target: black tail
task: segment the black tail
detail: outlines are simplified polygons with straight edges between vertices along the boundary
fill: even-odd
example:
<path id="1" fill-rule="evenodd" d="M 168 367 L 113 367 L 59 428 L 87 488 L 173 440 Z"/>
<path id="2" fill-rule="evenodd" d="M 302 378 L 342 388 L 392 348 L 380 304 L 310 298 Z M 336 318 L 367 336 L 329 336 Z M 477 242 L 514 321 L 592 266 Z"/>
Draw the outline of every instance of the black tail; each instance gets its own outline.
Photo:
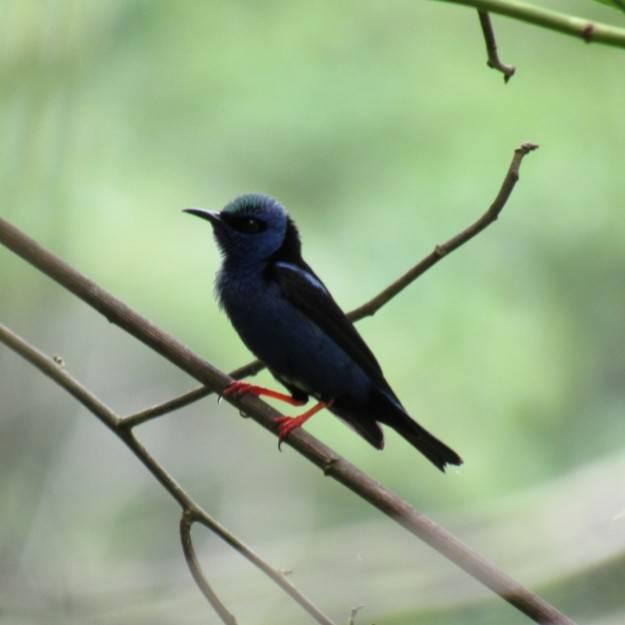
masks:
<path id="1" fill-rule="evenodd" d="M 384 416 L 379 416 L 378 420 L 392 427 L 411 444 L 422 453 L 435 465 L 444 472 L 447 464 L 456 465 L 462 465 L 463 461 L 457 453 L 435 437 L 417 423 L 401 409 L 401 406 L 386 396 Z"/>
<path id="2" fill-rule="evenodd" d="M 462 465 L 463 461 L 458 454 L 435 437 L 405 414 L 407 420 L 399 422 L 395 420 L 390 425 L 410 443 L 422 453 L 444 473 L 447 464 L 456 465 Z"/>

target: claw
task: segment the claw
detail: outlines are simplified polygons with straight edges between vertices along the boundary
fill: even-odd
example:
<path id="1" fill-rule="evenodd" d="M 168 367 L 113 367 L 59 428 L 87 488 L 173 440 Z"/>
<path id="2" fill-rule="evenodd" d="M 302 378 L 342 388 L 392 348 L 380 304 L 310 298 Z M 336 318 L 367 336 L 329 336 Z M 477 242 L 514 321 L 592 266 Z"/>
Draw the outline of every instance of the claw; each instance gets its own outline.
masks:
<path id="1" fill-rule="evenodd" d="M 281 446 L 290 432 L 299 427 L 306 421 L 308 417 L 302 419 L 303 415 L 299 417 L 292 417 L 284 416 L 275 418 L 274 421 L 278 427 L 278 433 L 279 437 L 278 442 L 278 449 L 281 450 Z"/>
<path id="2" fill-rule="evenodd" d="M 222 397 L 227 397 L 231 395 L 238 396 L 248 393 L 252 392 L 252 394 L 257 387 L 251 384 L 244 382 L 238 381 L 234 381 L 225 388 L 222 394 Z"/>
<path id="3" fill-rule="evenodd" d="M 328 402 L 320 402 L 297 417 L 290 417 L 286 416 L 276 417 L 274 421 L 278 427 L 278 449 L 281 450 L 281 445 L 284 441 L 291 431 L 300 427 L 315 414 L 324 408 L 329 407 L 334 403 L 334 399 Z"/>
<path id="4" fill-rule="evenodd" d="M 245 382 L 239 381 L 234 381 L 222 391 L 222 397 L 227 397 L 231 396 L 238 398 L 246 394 L 250 394 L 257 397 L 264 396 L 270 397 L 297 406 L 305 404 L 307 401 L 302 401 L 293 397 L 270 389 Z"/>

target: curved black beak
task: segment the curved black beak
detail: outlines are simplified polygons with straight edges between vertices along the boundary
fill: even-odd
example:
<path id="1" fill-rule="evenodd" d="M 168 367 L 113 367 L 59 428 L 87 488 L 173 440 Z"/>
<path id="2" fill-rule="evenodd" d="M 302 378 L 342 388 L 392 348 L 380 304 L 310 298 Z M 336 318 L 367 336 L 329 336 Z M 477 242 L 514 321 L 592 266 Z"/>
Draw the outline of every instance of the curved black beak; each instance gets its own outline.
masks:
<path id="1" fill-rule="evenodd" d="M 219 224 L 222 222 L 221 217 L 219 212 L 205 209 L 197 208 L 187 208 L 182 211 L 188 213 L 209 221 L 213 224 Z"/>

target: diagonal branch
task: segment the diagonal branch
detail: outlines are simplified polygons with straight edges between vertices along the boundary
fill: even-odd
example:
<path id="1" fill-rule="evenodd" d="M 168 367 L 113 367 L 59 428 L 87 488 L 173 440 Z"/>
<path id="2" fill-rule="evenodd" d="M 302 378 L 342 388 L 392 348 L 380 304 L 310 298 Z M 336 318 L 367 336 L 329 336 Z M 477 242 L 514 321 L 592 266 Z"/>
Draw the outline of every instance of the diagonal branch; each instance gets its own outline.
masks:
<path id="1" fill-rule="evenodd" d="M 581 39 L 588 43 L 594 42 L 619 47 L 625 48 L 625 29 L 579 17 L 570 15 L 524 2 L 520 0 L 438 0 L 436 1 L 469 6 L 481 10 L 506 16 L 524 22 L 536 25 Z"/>
<path id="2" fill-rule="evenodd" d="M 292 433 L 286 443 L 323 470 L 324 474 L 339 482 L 444 556 L 536 622 L 558 625 L 574 625 L 571 620 L 539 596 L 524 587 L 498 568 L 491 562 L 465 545 L 457 538 L 306 432 L 298 430 Z M 0 242 L 102 313 L 108 318 L 190 375 L 216 392 L 222 392 L 231 379 L 109 293 L 68 265 L 4 220 L 0 219 Z M 267 404 L 257 398 L 246 396 L 239 398 L 228 398 L 229 402 L 245 412 L 264 428 L 277 435 L 274 419 L 280 415 Z M 437 256 L 442 257 L 482 230 L 489 223 L 479 221 L 449 242 L 449 247 L 438 251 Z M 494 203 L 495 208 L 502 197 L 504 202 L 516 181 L 518 173 L 507 180 Z M 171 493 L 179 502 L 180 492 Z M 514 156 L 520 161 L 523 149 Z M 491 220 L 498 216 L 495 210 Z M 129 433 L 128 440 L 135 440 Z"/>
<path id="3" fill-rule="evenodd" d="M 179 409 L 212 394 L 212 390 L 204 386 L 200 386 L 179 396 L 128 416 L 123 419 L 124 426 L 128 428 L 132 428 L 139 425 L 168 413 Z M 235 377 L 233 372 L 230 377 Z"/>
<path id="4" fill-rule="evenodd" d="M 519 169 L 524 156 L 539 146 L 529 143 L 525 143 L 515 150 L 512 160 L 496 197 L 485 213 L 474 223 L 444 243 L 435 246 L 434 250 L 398 279 L 367 303 L 350 312 L 348 316 L 353 320 L 358 320 L 366 316 L 373 315 L 384 305 L 446 256 L 473 238 L 496 220 L 507 201 L 519 178 Z"/>
<path id="5" fill-rule="evenodd" d="M 140 461 L 166 490 L 179 504 L 183 511 L 183 522 L 198 522 L 212 531 L 271 579 L 322 625 L 334 624 L 288 581 L 285 576 L 265 562 L 259 555 L 220 524 L 200 507 L 134 436 L 119 417 L 56 362 L 32 346 L 5 326 L 0 323 L 0 341 L 24 358 L 74 397 L 125 443 Z M 190 536 L 187 544 L 181 525 L 181 535 L 185 558 L 199 587 L 218 613 L 226 625 L 234 625 L 233 618 L 216 596 L 200 572 L 200 582 L 197 576 L 199 566 L 196 571 L 190 562 L 189 554 L 193 553 L 194 562 L 196 562 Z"/>
<path id="6" fill-rule="evenodd" d="M 507 202 L 519 177 L 519 171 L 522 160 L 528 153 L 538 148 L 536 144 L 524 143 L 516 149 L 497 196 L 487 210 L 478 220 L 443 244 L 436 245 L 433 251 L 421 260 L 402 276 L 361 306 L 347 313 L 348 318 L 354 322 L 375 314 L 382 307 L 443 258 L 470 240 L 496 220 Z M 212 390 L 202 386 L 169 401 L 127 417 L 126 420 L 131 427 L 182 407 L 211 394 Z M 236 380 L 254 375 L 264 368 L 264 364 L 257 359 L 231 372 L 229 376 Z"/>
<path id="7" fill-rule="evenodd" d="M 489 13 L 484 10 L 478 10 L 478 15 L 484 38 L 488 57 L 487 61 L 487 65 L 491 68 L 501 72 L 504 78 L 506 84 L 514 74 L 517 69 L 513 66 L 502 62 L 499 58 L 494 30 L 491 22 Z"/>

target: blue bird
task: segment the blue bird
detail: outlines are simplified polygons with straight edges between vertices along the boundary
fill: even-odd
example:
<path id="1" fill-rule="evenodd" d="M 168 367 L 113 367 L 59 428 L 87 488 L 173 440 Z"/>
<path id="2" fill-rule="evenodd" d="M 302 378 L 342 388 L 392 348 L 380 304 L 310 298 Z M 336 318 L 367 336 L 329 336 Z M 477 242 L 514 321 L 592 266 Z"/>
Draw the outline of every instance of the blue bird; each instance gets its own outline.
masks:
<path id="1" fill-rule="evenodd" d="M 219 212 L 193 208 L 184 211 L 209 221 L 223 256 L 222 266 L 217 275 L 216 292 L 219 301 L 246 346 L 265 364 L 276 379 L 289 390 L 289 395 L 244 382 L 234 382 L 224 391 L 224 395 L 251 394 L 269 396 L 298 406 L 306 404 L 310 395 L 319 403 L 297 417 L 282 417 L 277 419 L 280 441 L 320 410 L 326 407 L 376 448 L 383 449 L 384 441 L 380 423 L 390 426 L 444 472 L 446 464 L 459 465 L 463 462 L 457 454 L 414 421 L 407 413 L 386 380 L 376 358 L 323 283 L 302 258 L 300 238 L 295 224 L 277 200 L 262 194 L 249 194 L 238 197 Z"/>

